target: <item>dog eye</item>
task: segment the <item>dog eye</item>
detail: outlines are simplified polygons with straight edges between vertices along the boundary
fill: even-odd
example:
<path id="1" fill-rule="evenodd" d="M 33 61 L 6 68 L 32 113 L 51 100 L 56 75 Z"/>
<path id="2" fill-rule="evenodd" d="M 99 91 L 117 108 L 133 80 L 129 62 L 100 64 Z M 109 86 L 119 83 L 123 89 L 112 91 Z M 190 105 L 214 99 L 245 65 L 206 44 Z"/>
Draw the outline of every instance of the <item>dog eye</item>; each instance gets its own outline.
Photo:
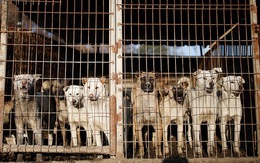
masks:
<path id="1" fill-rule="evenodd" d="M 100 88 L 96 86 L 95 89 L 96 89 Z"/>
<path id="2" fill-rule="evenodd" d="M 90 89 L 90 86 L 86 87 L 89 89 Z"/>
<path id="3" fill-rule="evenodd" d="M 205 77 L 202 78 L 205 80 L 207 80 L 207 78 Z"/>

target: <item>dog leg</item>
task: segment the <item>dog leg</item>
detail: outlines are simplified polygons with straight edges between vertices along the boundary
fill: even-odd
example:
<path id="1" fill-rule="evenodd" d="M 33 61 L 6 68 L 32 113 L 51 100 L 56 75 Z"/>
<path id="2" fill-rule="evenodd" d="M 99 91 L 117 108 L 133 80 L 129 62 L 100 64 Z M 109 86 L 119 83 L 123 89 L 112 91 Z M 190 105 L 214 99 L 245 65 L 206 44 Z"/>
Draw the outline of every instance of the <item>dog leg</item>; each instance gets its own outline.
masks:
<path id="1" fill-rule="evenodd" d="M 53 134 L 52 133 L 48 133 L 48 145 L 51 146 L 53 145 Z"/>
<path id="2" fill-rule="evenodd" d="M 193 123 L 193 127 L 192 127 L 194 135 L 194 141 L 195 145 L 194 143 L 195 149 L 194 148 L 195 153 L 195 156 L 200 157 L 202 156 L 202 152 L 200 140 L 200 128 L 201 122 L 198 122 L 198 119 L 195 115 L 193 118 L 194 121 L 191 123 Z"/>
<path id="3" fill-rule="evenodd" d="M 143 158 L 144 156 L 144 148 L 142 135 L 142 131 L 143 125 L 138 125 L 140 124 L 136 125 L 136 132 L 138 135 L 138 143 L 139 147 L 138 156 L 139 157 Z"/>
<path id="4" fill-rule="evenodd" d="M 177 127 L 177 133 L 178 145 L 177 150 L 180 157 L 183 157 L 183 153 L 182 148 L 184 147 L 183 140 L 183 119 L 184 118 L 180 117 L 179 118 L 178 117 L 176 121 Z"/>
<path id="5" fill-rule="evenodd" d="M 221 134 L 222 148 L 222 152 L 225 153 L 227 152 L 227 144 L 226 140 L 227 142 L 226 137 L 226 131 L 227 117 L 220 117 L 220 130 Z"/>
<path id="6" fill-rule="evenodd" d="M 163 125 L 163 137 L 164 151 L 166 156 L 169 156 L 170 152 L 169 151 L 169 147 L 167 137 L 167 133 L 168 123 L 165 125 Z"/>
<path id="7" fill-rule="evenodd" d="M 211 121 L 208 121 L 208 139 L 207 148 L 207 152 L 209 156 L 213 156 L 215 155 L 213 150 L 214 144 L 214 139 L 216 127 L 215 123 L 216 117 L 212 116 Z"/>
<path id="8" fill-rule="evenodd" d="M 16 162 L 23 162 L 23 154 L 19 153 L 18 155 L 17 153 L 17 157 Z"/>
<path id="9" fill-rule="evenodd" d="M 77 132 L 76 129 L 77 131 L 76 124 L 72 123 L 70 123 L 70 124 L 71 138 L 72 143 L 71 146 L 78 146 L 77 137 Z"/>
<path id="10" fill-rule="evenodd" d="M 193 148 L 192 143 L 192 139 L 191 130 L 191 126 L 190 121 L 188 115 L 187 117 L 187 128 L 188 126 L 187 133 L 188 139 L 190 148 L 192 149 Z"/>
<path id="11" fill-rule="evenodd" d="M 235 153 L 239 155 L 240 155 L 240 152 L 241 154 L 239 147 L 240 149 L 240 141 L 239 143 L 240 139 L 240 133 L 241 127 L 240 123 L 241 119 L 241 116 L 235 116 L 234 119 L 234 153 Z"/>
<path id="12" fill-rule="evenodd" d="M 60 125 L 61 131 L 63 142 L 63 146 L 67 146 L 66 139 L 66 131 L 65 124 L 64 123 L 60 121 L 59 123 Z"/>
<path id="13" fill-rule="evenodd" d="M 93 134 L 94 134 L 97 146 L 102 146 L 101 138 L 100 131 L 101 130 L 97 129 L 94 128 Z"/>
<path id="14" fill-rule="evenodd" d="M 160 158 L 162 157 L 161 144 L 163 133 L 162 125 L 160 123 L 155 126 L 158 128 L 155 128 L 156 134 L 156 139 L 157 137 L 156 142 L 157 140 L 156 155 L 159 159 Z M 161 121 L 160 119 L 159 121 Z"/>
<path id="15" fill-rule="evenodd" d="M 19 124 L 19 119 L 18 121 L 16 117 L 16 123 L 15 121 L 16 125 L 16 133 L 17 141 L 17 145 L 23 144 L 23 133 L 24 135 L 23 131 L 24 132 L 23 128 L 24 124 L 22 123 Z M 20 122 L 22 122 L 21 120 Z"/>

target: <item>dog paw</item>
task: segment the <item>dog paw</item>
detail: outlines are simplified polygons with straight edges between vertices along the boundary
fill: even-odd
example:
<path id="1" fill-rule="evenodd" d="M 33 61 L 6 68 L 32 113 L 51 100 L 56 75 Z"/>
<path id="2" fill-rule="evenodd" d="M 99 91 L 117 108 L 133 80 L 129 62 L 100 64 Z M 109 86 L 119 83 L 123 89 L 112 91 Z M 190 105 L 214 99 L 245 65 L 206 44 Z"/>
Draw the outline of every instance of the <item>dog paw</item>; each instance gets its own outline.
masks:
<path id="1" fill-rule="evenodd" d="M 239 151 L 234 151 L 234 155 L 238 157 L 242 156 L 241 155 L 241 152 Z"/>
<path id="2" fill-rule="evenodd" d="M 23 154 L 17 154 L 17 157 L 16 162 L 23 162 Z"/>

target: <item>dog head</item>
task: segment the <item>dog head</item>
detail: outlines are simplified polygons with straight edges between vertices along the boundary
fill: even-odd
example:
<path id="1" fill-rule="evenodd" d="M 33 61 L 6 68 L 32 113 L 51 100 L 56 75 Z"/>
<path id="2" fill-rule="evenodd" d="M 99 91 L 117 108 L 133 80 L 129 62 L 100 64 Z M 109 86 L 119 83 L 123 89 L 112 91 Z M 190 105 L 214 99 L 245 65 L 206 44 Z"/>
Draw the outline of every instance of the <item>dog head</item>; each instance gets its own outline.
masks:
<path id="1" fill-rule="evenodd" d="M 18 95 L 24 97 L 27 95 L 32 94 L 34 93 L 34 89 L 36 81 L 38 81 L 40 79 L 41 75 L 39 74 L 21 74 L 17 75 L 14 75 L 14 82 L 13 80 L 14 92 Z"/>
<path id="2" fill-rule="evenodd" d="M 68 80 L 63 80 L 57 79 L 59 80 L 53 80 L 51 83 L 51 90 L 53 95 L 56 95 L 60 97 L 63 97 L 64 93 L 64 90 L 63 89 L 67 86 L 68 86 L 70 81 Z"/>
<path id="3" fill-rule="evenodd" d="M 197 71 L 193 73 L 193 75 L 196 79 L 196 90 L 203 91 L 205 91 L 207 93 L 211 93 L 216 89 L 216 85 L 218 78 L 218 74 L 223 71 L 222 70 L 221 68 L 214 68 L 211 70 L 204 70 L 198 69 Z"/>
<path id="4" fill-rule="evenodd" d="M 137 83 L 141 88 L 144 92 L 146 92 L 150 93 L 155 91 L 156 85 L 156 80 L 158 77 L 159 76 L 155 73 L 149 72 L 143 72 L 141 73 L 137 75 L 136 74 L 137 82 Z"/>
<path id="5" fill-rule="evenodd" d="M 100 78 L 82 78 L 82 82 L 84 86 L 84 95 L 91 101 L 96 101 L 101 97 L 107 96 L 106 93 L 106 86 L 105 81 L 106 83 L 106 78 L 104 77 Z"/>
<path id="6" fill-rule="evenodd" d="M 179 85 L 174 85 L 171 90 L 172 91 L 172 95 L 171 96 L 177 103 L 182 104 L 183 104 L 183 102 L 185 97 L 185 93 L 184 88 Z"/>
<path id="7" fill-rule="evenodd" d="M 73 85 L 69 85 L 71 86 L 66 86 L 63 88 L 65 95 L 65 97 L 67 101 L 67 103 L 77 108 L 82 108 L 84 106 L 83 103 L 83 86 Z"/>
<path id="8" fill-rule="evenodd" d="M 222 90 L 228 92 L 232 94 L 236 97 L 237 97 L 241 94 L 244 89 L 243 85 L 245 82 L 245 80 L 240 76 L 234 76 L 230 75 L 232 76 L 222 77 L 218 82 L 218 84 L 221 86 Z"/>

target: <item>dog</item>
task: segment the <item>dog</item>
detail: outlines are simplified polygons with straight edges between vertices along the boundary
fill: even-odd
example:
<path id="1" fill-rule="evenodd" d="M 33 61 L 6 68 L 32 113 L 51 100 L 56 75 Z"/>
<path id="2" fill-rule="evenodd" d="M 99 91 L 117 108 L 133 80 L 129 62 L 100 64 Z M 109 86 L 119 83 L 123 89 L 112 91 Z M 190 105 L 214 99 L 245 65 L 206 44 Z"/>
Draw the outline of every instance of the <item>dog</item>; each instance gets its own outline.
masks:
<path id="1" fill-rule="evenodd" d="M 84 91 L 84 87 L 83 86 L 75 85 L 69 85 L 71 86 L 66 86 L 63 88 L 65 95 L 66 103 L 68 114 L 68 122 L 70 126 L 71 136 L 72 142 L 71 146 L 76 146 L 80 145 L 78 143 L 77 137 L 78 139 L 77 132 L 77 128 L 82 127 L 84 128 L 87 134 L 87 146 L 91 146 L 92 144 L 92 134 L 91 129 L 89 124 L 88 115 L 88 108 L 84 106 L 85 102 L 83 101 L 85 100 L 83 92 Z"/>
<path id="2" fill-rule="evenodd" d="M 51 90 L 53 95 L 54 95 L 56 106 L 57 118 L 57 122 L 55 126 L 56 129 L 55 130 L 57 131 L 58 124 L 60 126 L 62 138 L 63 146 L 68 146 L 68 144 L 66 140 L 66 124 L 68 124 L 68 112 L 64 95 L 64 87 L 68 86 L 70 82 L 69 80 L 53 80 L 51 83 Z M 79 145 L 81 142 L 79 132 L 79 130 L 77 130 L 77 139 Z"/>
<path id="3" fill-rule="evenodd" d="M 14 75 L 13 85 L 14 89 L 14 101 L 15 118 L 17 145 L 23 144 L 23 139 L 24 131 L 27 127 L 32 128 L 36 144 L 38 145 L 42 145 L 42 132 L 41 128 L 40 109 L 40 104 L 36 101 L 38 100 L 34 97 L 35 91 L 34 87 L 35 89 L 36 82 L 40 79 L 41 75 L 39 74 L 20 74 L 18 75 Z M 17 157 L 17 161 L 21 162 L 23 159 L 23 154 L 18 154 Z M 37 154 L 36 156 L 36 160 L 38 161 L 42 161 L 42 154 Z"/>
<path id="4" fill-rule="evenodd" d="M 217 82 L 220 86 L 220 95 L 218 105 L 218 117 L 220 121 L 220 126 L 222 145 L 222 152 L 226 152 L 228 147 L 227 148 L 226 135 L 226 126 L 228 121 L 234 120 L 234 142 L 233 147 L 234 153 L 238 154 L 239 155 L 241 153 L 239 147 L 240 149 L 240 142 L 239 144 L 241 126 L 240 121 L 241 123 L 242 113 L 242 107 L 241 98 L 240 96 L 244 89 L 243 85 L 246 81 L 240 76 L 235 76 L 229 75 L 231 76 L 223 77 Z"/>
<path id="5" fill-rule="evenodd" d="M 216 126 L 217 110 L 218 99 L 217 92 L 217 85 L 218 75 L 222 72 L 222 68 L 214 68 L 211 70 L 203 70 L 199 69 L 193 73 L 193 77 L 196 79 L 195 82 L 195 89 L 189 91 L 188 94 L 189 102 L 189 106 L 191 110 L 192 124 L 193 135 L 194 145 L 195 147 L 194 152 L 195 156 L 201 157 L 202 156 L 202 152 L 200 136 L 200 131 L 202 122 L 207 122 L 208 135 L 207 150 L 208 155 L 214 155 L 213 149 L 214 145 L 214 139 Z"/>
<path id="6" fill-rule="evenodd" d="M 14 97 L 12 97 L 11 100 L 4 103 L 4 124 L 6 124 L 10 122 L 10 118 L 9 115 L 12 110 L 14 107 Z"/>
<path id="7" fill-rule="evenodd" d="M 182 102 L 181 103 L 186 109 L 184 116 L 184 121 L 186 121 L 187 125 L 187 134 L 189 145 L 189 146 L 191 149 L 193 148 L 192 143 L 191 126 L 191 111 L 189 105 L 189 100 L 188 93 L 191 89 L 191 87 L 192 87 L 190 78 L 184 76 L 184 77 L 179 78 L 177 82 L 177 85 L 182 88 L 183 88 L 184 93 L 183 96 L 182 100 L 180 101 L 179 99 L 179 103 Z M 181 93 L 180 96 L 182 96 Z"/>
<path id="8" fill-rule="evenodd" d="M 156 134 L 155 138 L 157 139 L 152 141 L 157 143 L 156 150 L 156 155 L 159 157 L 163 156 L 162 155 L 161 147 L 162 133 L 162 123 L 159 108 L 158 96 L 157 83 L 158 74 L 151 72 L 142 72 L 136 75 L 137 80 L 136 84 L 133 88 L 131 94 L 131 98 L 133 109 L 133 127 L 134 147 L 137 140 L 138 141 L 139 147 L 139 149 L 137 155 L 141 157 L 144 157 L 144 148 L 142 134 L 143 136 L 142 129 L 145 124 L 146 125 L 152 125 L 155 130 Z"/>
<path id="9" fill-rule="evenodd" d="M 55 134 L 54 129 L 55 129 L 56 115 L 56 106 L 54 97 L 51 90 L 51 82 L 47 80 L 42 83 L 41 92 L 36 94 L 38 95 L 38 98 L 37 98 L 40 104 L 41 108 L 42 115 L 41 116 L 42 120 L 42 124 L 43 128 L 47 130 L 48 134 L 48 144 L 49 146 L 53 145 L 54 141 L 53 138 L 53 134 Z"/>
<path id="10" fill-rule="evenodd" d="M 111 136 L 110 131 L 111 127 L 110 126 L 110 116 L 109 97 L 106 83 L 106 79 L 105 77 L 97 78 L 98 77 L 92 78 L 87 78 L 83 77 L 82 80 L 82 84 L 84 85 L 84 89 L 85 105 L 88 111 L 88 118 L 91 130 L 92 130 L 93 134 L 93 138 L 97 146 L 102 146 L 101 135 L 101 130 L 105 135 L 107 139 L 109 146 L 110 144 L 110 138 Z"/>

